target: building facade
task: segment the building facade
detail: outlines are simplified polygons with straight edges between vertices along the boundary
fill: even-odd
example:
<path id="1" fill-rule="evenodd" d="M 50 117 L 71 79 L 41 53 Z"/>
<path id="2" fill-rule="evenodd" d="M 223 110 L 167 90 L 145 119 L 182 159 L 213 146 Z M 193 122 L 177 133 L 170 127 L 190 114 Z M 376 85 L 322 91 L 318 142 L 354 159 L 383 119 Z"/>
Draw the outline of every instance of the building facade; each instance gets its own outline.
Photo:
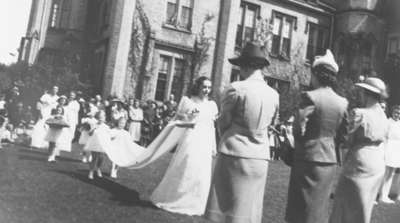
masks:
<path id="1" fill-rule="evenodd" d="M 302 88 L 308 85 L 310 74 L 310 65 L 315 55 L 323 54 L 326 48 L 332 48 L 337 57 L 341 68 L 341 73 L 355 80 L 361 75 L 381 75 L 388 55 L 398 53 L 400 48 L 400 31 L 398 27 L 400 6 L 396 0 L 224 0 L 52 0 L 33 0 L 27 34 L 21 41 L 20 60 L 35 63 L 41 61 L 56 63 L 61 55 L 66 56 L 80 72 L 83 79 L 90 81 L 104 96 L 110 94 L 163 101 L 173 94 L 179 98 L 186 93 L 192 82 L 197 76 L 209 76 L 214 84 L 214 92 L 217 97 L 227 84 L 239 79 L 238 68 L 229 64 L 227 59 L 238 54 L 246 41 L 257 41 L 264 46 L 272 65 L 265 72 L 266 81 L 281 92 L 293 87 Z"/>

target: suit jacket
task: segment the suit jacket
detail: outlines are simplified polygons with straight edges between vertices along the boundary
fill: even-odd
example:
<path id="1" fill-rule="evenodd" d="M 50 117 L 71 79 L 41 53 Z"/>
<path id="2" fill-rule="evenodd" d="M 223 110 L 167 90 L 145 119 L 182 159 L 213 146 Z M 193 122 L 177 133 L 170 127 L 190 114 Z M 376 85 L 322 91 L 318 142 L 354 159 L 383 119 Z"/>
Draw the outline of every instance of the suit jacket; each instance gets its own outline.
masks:
<path id="1" fill-rule="evenodd" d="M 232 83 L 225 91 L 222 98 L 221 115 L 218 120 L 218 125 L 221 137 L 219 147 L 219 152 L 227 155 L 244 158 L 259 159 L 269 159 L 270 156 L 269 152 L 268 127 L 278 118 L 279 98 L 278 93 L 265 82 L 261 74 L 254 74 L 246 80 Z"/>
<path id="2" fill-rule="evenodd" d="M 300 108 L 294 123 L 295 149 L 295 159 L 298 160 L 327 163 L 335 163 L 340 162 L 340 152 L 338 148 L 339 144 L 343 142 L 347 134 L 347 109 L 348 103 L 346 99 L 336 94 L 331 88 L 325 87 L 326 88 L 321 88 L 302 94 Z"/>

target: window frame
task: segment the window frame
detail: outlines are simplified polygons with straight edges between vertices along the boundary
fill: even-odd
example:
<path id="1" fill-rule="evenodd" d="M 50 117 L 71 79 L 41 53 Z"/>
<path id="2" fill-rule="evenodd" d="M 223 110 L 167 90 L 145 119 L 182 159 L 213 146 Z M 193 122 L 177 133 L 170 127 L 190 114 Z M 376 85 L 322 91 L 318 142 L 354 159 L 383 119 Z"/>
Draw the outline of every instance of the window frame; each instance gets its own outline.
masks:
<path id="1" fill-rule="evenodd" d="M 253 41 L 254 39 L 257 21 L 257 19 L 260 15 L 260 5 L 255 4 L 244 1 L 242 1 L 240 5 L 240 8 L 242 8 L 242 12 L 240 20 L 240 23 L 237 24 L 237 29 L 239 29 L 239 26 L 241 26 L 240 37 L 240 44 L 238 44 L 238 31 L 236 33 L 235 44 L 236 48 L 242 48 L 246 42 L 245 39 L 245 28 L 246 14 L 249 10 L 249 8 L 253 8 L 255 13 L 254 14 L 253 25 L 252 30 L 253 28 L 253 35 L 250 41 Z"/>
<path id="2" fill-rule="evenodd" d="M 189 32 L 191 32 L 191 31 L 193 24 L 193 20 L 194 10 L 195 0 L 187 0 L 185 1 L 190 1 L 190 7 L 188 7 L 182 3 L 185 0 L 176 0 L 175 7 L 175 14 L 174 18 L 172 22 L 169 21 L 168 14 L 168 4 L 172 1 L 168 0 L 167 0 L 165 6 L 165 17 L 163 22 L 163 26 L 167 28 L 172 28 L 178 30 Z M 182 8 L 184 7 L 189 8 L 190 10 L 189 20 L 187 25 L 186 26 L 182 26 Z"/>
<path id="3" fill-rule="evenodd" d="M 63 0 L 53 0 L 52 3 L 51 7 L 51 11 L 48 24 L 48 28 L 51 29 L 59 29 L 61 25 L 60 17 L 61 19 L 62 10 Z M 57 9 L 55 12 L 55 8 L 57 5 Z"/>
<path id="4" fill-rule="evenodd" d="M 293 32 L 297 30 L 297 17 L 293 16 L 273 10 L 271 16 L 271 23 L 273 26 L 275 22 L 277 17 L 281 17 L 282 19 L 282 23 L 280 24 L 279 31 L 279 35 L 274 35 L 276 34 L 272 33 L 273 37 L 272 38 L 270 54 L 271 57 L 276 57 L 287 60 L 290 60 L 291 56 L 292 41 L 293 37 Z M 283 28 L 286 21 L 290 21 L 291 27 L 289 35 L 289 43 L 288 52 L 283 52 L 283 40 L 284 42 L 283 33 Z M 277 53 L 273 52 L 274 42 L 274 36 L 279 36 L 279 48 Z"/>
<path id="5" fill-rule="evenodd" d="M 185 71 L 187 67 L 186 66 L 184 55 L 167 51 L 160 50 L 158 57 L 159 58 L 163 57 L 168 58 L 170 64 L 168 66 L 167 79 L 164 92 L 163 101 L 167 100 L 173 91 L 172 90 L 174 79 L 176 75 L 176 64 L 178 60 L 182 61 L 182 71 L 180 75 L 181 81 L 183 85 L 185 81 Z M 159 78 L 158 76 L 160 72 L 161 66 L 160 62 L 159 64 L 158 62 L 157 75 L 156 82 L 157 84 Z M 155 93 L 153 98 L 157 101 L 161 101 L 157 99 L 156 100 L 157 85 L 156 83 L 155 91 L 153 92 Z M 179 93 L 182 97 L 183 94 L 184 87 L 182 84 L 182 86 Z M 180 95 L 175 95 L 178 100 L 179 96 Z"/>
<path id="6" fill-rule="evenodd" d="M 323 46 L 321 47 L 323 50 L 329 48 L 330 44 L 330 34 L 331 36 L 330 30 L 328 26 L 308 21 L 306 27 L 306 34 L 308 34 L 307 46 L 306 51 L 305 57 L 307 63 L 311 63 L 316 55 L 318 55 L 318 50 L 319 48 L 318 43 L 321 39 L 320 32 L 321 30 L 324 34 L 324 39 L 321 41 L 324 41 Z M 315 28 L 315 29 L 317 33 L 317 39 L 315 40 L 317 43 L 313 48 L 314 52 L 312 54 L 311 58 L 309 58 L 310 40 L 311 34 L 311 28 Z"/>

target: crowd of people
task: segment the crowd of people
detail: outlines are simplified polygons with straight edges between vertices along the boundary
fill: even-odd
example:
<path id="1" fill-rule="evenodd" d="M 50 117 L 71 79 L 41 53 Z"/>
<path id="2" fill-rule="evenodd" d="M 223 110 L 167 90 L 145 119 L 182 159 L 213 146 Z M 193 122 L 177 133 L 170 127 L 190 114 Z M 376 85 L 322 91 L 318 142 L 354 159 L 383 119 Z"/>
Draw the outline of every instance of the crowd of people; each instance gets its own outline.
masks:
<path id="1" fill-rule="evenodd" d="M 136 99 L 130 99 L 126 102 L 116 97 L 104 99 L 98 94 L 93 98 L 83 98 L 80 93 L 70 92 L 69 97 L 58 95 L 58 87 L 54 86 L 40 98 L 38 105 L 39 112 L 37 120 L 28 118 L 34 115 L 23 115 L 30 110 L 17 102 L 14 110 L 9 113 L 10 124 L 19 125 L 13 115 L 18 116 L 21 123 L 31 125 L 32 147 L 49 148 L 48 162 L 54 162 L 61 151 L 71 151 L 71 143 L 76 142 L 81 145 L 83 162 L 89 162 L 88 179 L 102 178 L 102 164 L 106 155 L 112 162 L 111 177 L 117 177 L 118 168 L 139 169 L 153 162 L 166 153 L 174 151 L 173 156 L 160 183 L 149 198 L 155 206 L 171 212 L 192 215 L 202 215 L 213 222 L 241 222 L 262 223 L 263 199 L 268 173 L 268 161 L 281 158 L 291 168 L 285 220 L 289 223 L 369 223 L 375 202 L 395 203 L 389 196 L 391 186 L 400 187 L 400 178 L 393 179 L 400 165 L 400 105 L 394 105 L 389 119 L 381 103 L 388 97 L 385 83 L 377 77 L 369 77 L 354 86 L 359 90 L 359 108 L 350 109 L 346 98 L 340 96 L 335 92 L 336 78 L 339 68 L 332 53 L 328 49 L 326 55 L 316 57 L 312 65 L 311 86 L 313 90 L 302 93 L 299 109 L 287 120 L 279 122 L 279 94 L 264 81 L 262 70 L 270 64 L 263 51 L 257 44 L 248 43 L 239 56 L 228 60 L 232 64 L 240 67 L 240 74 L 244 80 L 231 83 L 222 94 L 219 106 L 209 98 L 212 86 L 211 80 L 206 77 L 196 79 L 188 96 L 183 96 L 178 105 L 173 95 L 163 104 L 151 101 L 143 103 Z M 7 103 L 16 103 L 0 101 L 0 111 L 5 110 Z M 338 182 L 336 177 L 339 165 L 342 165 Z M 333 199 L 333 210 L 329 211 L 331 199 Z M 394 192 L 399 196 L 400 189 Z"/>

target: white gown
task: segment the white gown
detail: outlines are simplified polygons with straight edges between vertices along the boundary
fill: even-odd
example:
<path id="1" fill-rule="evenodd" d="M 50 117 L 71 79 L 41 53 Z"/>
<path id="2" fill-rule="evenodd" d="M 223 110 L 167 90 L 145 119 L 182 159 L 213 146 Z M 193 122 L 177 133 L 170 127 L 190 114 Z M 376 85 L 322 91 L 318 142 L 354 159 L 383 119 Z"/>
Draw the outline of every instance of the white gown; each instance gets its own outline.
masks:
<path id="1" fill-rule="evenodd" d="M 174 121 L 168 124 L 165 128 L 146 149 L 132 142 L 130 146 L 123 146 L 117 147 L 107 146 L 105 151 L 111 160 L 119 166 L 134 169 L 141 168 L 151 163 L 172 149 L 177 146 L 176 152 L 174 154 L 163 178 L 153 193 L 150 198 L 153 203 L 160 208 L 172 212 L 190 215 L 203 215 L 205 210 L 211 183 L 212 169 L 212 154 L 216 152 L 216 143 L 214 121 L 218 113 L 217 105 L 212 101 L 207 101 L 199 104 L 186 97 L 183 97 L 178 107 L 177 114 L 187 114 L 196 109 L 200 112 L 193 121 L 195 124 L 195 128 L 183 128 L 175 126 L 181 122 Z"/>
<path id="2" fill-rule="evenodd" d="M 394 121 L 393 119 L 389 119 L 389 132 L 388 137 L 385 148 L 385 162 L 386 166 L 389 166 L 395 168 L 399 168 L 400 166 L 400 121 Z"/>
<path id="3" fill-rule="evenodd" d="M 151 196 L 151 201 L 157 206 L 168 211 L 173 212 L 190 215 L 203 215 L 205 211 L 207 201 L 211 183 L 212 169 L 212 156 L 216 149 L 216 142 L 215 135 L 214 120 L 218 112 L 216 104 L 212 101 L 207 101 L 200 104 L 195 103 L 190 99 L 184 97 L 178 109 L 178 114 L 183 112 L 185 113 L 195 109 L 200 110 L 196 120 L 196 124 L 194 128 L 187 131 L 179 143 L 176 151 L 170 163 L 162 180 Z"/>

